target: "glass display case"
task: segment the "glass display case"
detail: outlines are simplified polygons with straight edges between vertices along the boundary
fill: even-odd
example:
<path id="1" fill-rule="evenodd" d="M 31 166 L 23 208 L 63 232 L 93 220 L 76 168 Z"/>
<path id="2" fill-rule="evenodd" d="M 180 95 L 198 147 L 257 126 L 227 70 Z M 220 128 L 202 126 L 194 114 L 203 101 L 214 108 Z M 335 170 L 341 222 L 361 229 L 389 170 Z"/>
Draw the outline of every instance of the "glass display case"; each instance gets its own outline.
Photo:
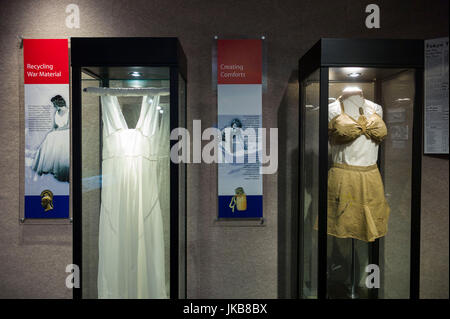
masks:
<path id="1" fill-rule="evenodd" d="M 185 298 L 186 283 L 186 170 L 184 162 L 171 161 L 171 147 L 179 141 L 170 139 L 172 130 L 179 127 L 185 127 L 186 113 L 186 59 L 180 44 L 176 38 L 71 38 L 71 45 L 73 125 L 72 142 L 73 181 L 74 263 L 80 267 L 80 289 L 74 289 L 74 298 L 144 298 L 148 299 Z"/>
<path id="2" fill-rule="evenodd" d="M 420 219 L 420 202 L 423 94 L 423 40 L 343 39 L 322 39 L 299 60 L 300 103 L 299 216 L 299 297 L 304 298 L 419 298 Z"/>

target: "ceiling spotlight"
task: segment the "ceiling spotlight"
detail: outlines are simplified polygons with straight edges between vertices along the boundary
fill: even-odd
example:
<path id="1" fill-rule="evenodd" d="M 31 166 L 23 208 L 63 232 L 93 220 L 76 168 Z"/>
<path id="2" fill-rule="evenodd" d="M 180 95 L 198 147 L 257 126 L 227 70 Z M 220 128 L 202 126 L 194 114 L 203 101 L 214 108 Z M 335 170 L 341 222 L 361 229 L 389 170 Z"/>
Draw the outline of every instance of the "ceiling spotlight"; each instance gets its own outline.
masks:
<path id="1" fill-rule="evenodd" d="M 361 76 L 361 73 L 357 72 L 353 72 L 346 74 L 350 77 L 356 78 L 357 77 Z"/>
<path id="2" fill-rule="evenodd" d="M 134 77 L 138 77 L 142 76 L 142 73 L 141 72 L 133 71 L 134 72 L 129 72 L 128 74 Z"/>

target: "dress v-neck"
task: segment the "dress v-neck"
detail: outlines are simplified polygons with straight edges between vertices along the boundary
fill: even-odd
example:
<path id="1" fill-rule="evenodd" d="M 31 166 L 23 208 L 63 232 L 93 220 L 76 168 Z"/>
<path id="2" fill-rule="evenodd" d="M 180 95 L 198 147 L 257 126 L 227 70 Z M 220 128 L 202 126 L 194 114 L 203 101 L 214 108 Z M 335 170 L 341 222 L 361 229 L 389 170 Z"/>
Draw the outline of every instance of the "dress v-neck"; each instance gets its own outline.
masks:
<path id="1" fill-rule="evenodd" d="M 122 109 L 117 96 L 113 96 L 115 105 L 119 114 L 119 116 L 123 125 L 125 125 L 124 129 L 127 130 L 135 130 L 139 129 L 142 124 L 143 120 L 143 118 L 147 112 L 148 111 L 148 107 L 146 107 L 146 103 L 147 97 L 146 95 L 142 96 L 141 107 L 139 117 L 135 127 L 130 129 L 122 111 Z M 143 109 L 146 108 L 147 110 Z"/>
<path id="2" fill-rule="evenodd" d="M 339 100 L 341 108 L 341 115 L 345 115 L 357 124 L 360 124 L 358 120 L 355 120 L 352 116 L 345 112 L 345 110 L 343 102 L 340 98 Z M 363 116 L 367 119 L 368 119 L 374 115 L 378 115 L 375 110 L 375 109 L 372 108 L 373 112 L 371 115 L 367 116 L 364 114 L 360 114 L 360 117 Z M 365 110 L 364 106 L 367 104 L 365 98 L 362 106 L 358 108 L 362 108 L 364 112 Z"/>

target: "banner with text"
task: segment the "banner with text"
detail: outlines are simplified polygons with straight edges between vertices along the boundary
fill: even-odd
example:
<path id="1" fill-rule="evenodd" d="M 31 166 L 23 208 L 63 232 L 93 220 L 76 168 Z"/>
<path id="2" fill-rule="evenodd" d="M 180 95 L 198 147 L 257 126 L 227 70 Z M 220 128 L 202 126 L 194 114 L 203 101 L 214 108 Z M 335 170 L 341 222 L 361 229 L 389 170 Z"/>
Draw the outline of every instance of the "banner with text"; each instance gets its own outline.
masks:
<path id="1" fill-rule="evenodd" d="M 262 127 L 262 40 L 244 40 L 217 40 L 217 87 L 218 109 L 218 126 L 222 133 L 222 138 L 220 144 L 220 158 L 218 166 L 218 218 L 263 218 L 263 200 L 262 177 L 260 172 L 261 164 L 258 140 L 258 129 Z"/>
<path id="2" fill-rule="evenodd" d="M 70 147 L 69 84 L 68 39 L 25 39 L 23 43 L 24 63 L 25 151 L 25 183 L 24 218 L 69 218 L 69 185 L 70 163 Z"/>

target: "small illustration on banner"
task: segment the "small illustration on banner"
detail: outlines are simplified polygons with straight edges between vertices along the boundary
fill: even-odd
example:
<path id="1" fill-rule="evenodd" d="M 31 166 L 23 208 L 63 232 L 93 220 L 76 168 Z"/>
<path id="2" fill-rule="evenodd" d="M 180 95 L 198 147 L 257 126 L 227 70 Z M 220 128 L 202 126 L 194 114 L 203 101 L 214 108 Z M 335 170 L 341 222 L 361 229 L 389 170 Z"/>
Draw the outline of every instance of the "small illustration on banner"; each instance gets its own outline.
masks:
<path id="1" fill-rule="evenodd" d="M 239 187 L 235 189 L 235 194 L 232 198 L 231 202 L 230 202 L 229 206 L 232 210 L 233 213 L 235 208 L 236 207 L 238 211 L 243 211 L 247 210 L 247 204 L 246 195 L 242 187 Z"/>
<path id="2" fill-rule="evenodd" d="M 50 210 L 53 210 L 53 193 L 49 190 L 44 190 L 41 194 L 41 205 L 44 209 L 45 213 L 46 212 Z"/>

